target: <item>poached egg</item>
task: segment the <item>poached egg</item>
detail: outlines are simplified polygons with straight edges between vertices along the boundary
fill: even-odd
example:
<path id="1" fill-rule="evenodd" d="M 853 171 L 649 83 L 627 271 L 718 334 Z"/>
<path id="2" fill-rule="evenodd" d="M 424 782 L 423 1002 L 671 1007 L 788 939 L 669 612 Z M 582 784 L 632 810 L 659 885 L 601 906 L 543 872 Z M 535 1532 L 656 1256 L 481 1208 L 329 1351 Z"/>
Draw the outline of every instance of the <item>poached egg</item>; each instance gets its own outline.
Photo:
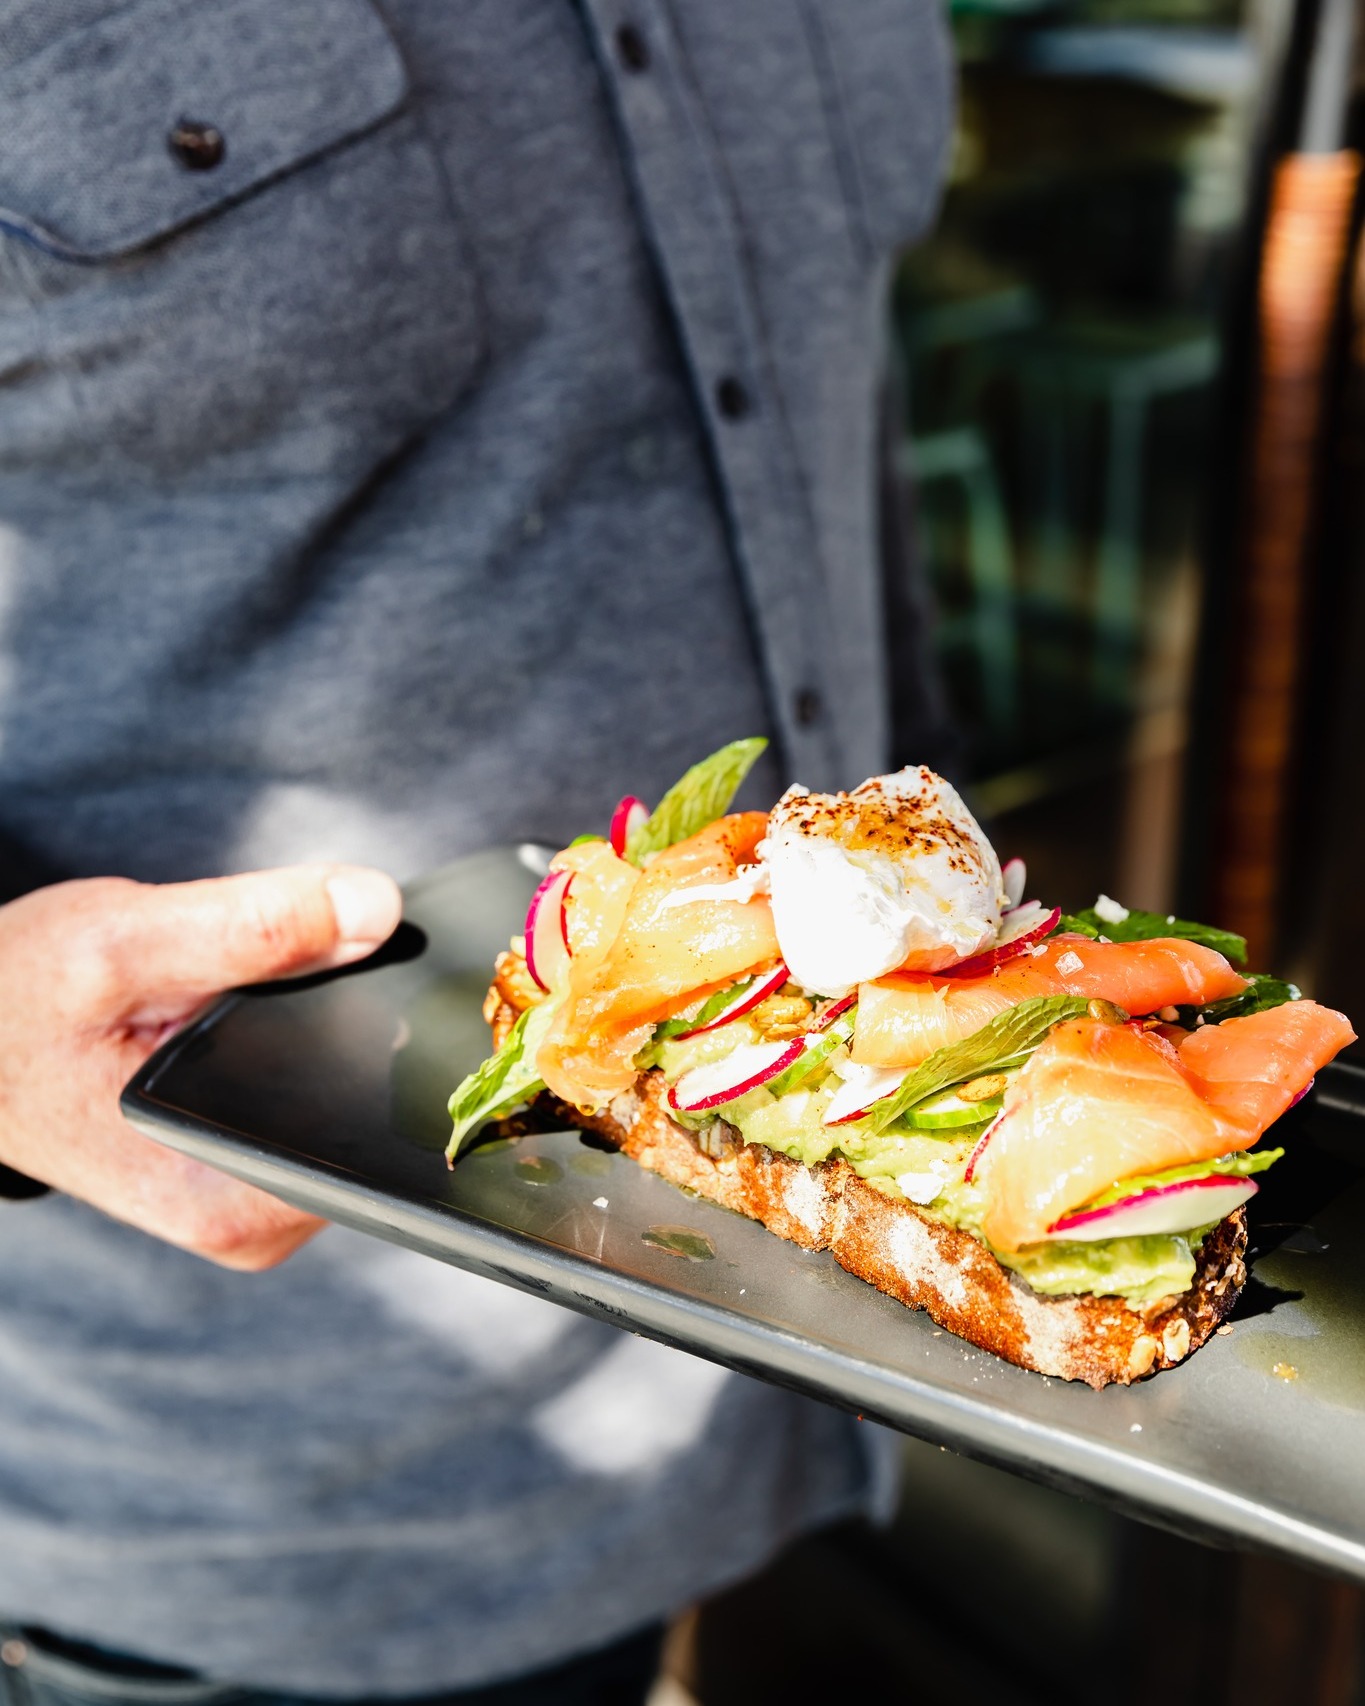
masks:
<path id="1" fill-rule="evenodd" d="M 996 853 L 954 787 L 926 767 L 908 767 L 893 774 L 870 779 L 848 793 L 818 794 L 797 786 L 788 789 L 771 814 L 767 835 L 757 850 L 767 875 L 777 938 L 791 977 L 806 989 L 834 998 L 898 968 L 937 971 L 981 951 L 995 940 L 1007 900 Z"/>

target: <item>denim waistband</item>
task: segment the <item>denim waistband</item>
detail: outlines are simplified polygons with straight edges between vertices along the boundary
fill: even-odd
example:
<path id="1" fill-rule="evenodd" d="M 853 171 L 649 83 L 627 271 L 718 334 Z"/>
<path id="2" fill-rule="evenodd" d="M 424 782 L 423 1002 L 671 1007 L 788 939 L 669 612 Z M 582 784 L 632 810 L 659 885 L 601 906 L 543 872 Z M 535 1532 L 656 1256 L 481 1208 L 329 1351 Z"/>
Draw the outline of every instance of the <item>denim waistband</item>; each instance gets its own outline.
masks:
<path id="1" fill-rule="evenodd" d="M 0 1623 L 0 1696 L 11 1706 L 59 1706 L 60 1702 L 122 1703 L 126 1706 L 226 1706 L 227 1702 L 241 1699 L 249 1692 L 233 1684 L 221 1683 L 92 1649 L 88 1660 L 50 1646 L 41 1631 Z"/>
<path id="2" fill-rule="evenodd" d="M 207 1679 L 102 1649 L 81 1645 L 11 1622 L 0 1621 L 0 1706 L 229 1706 L 328 1706 L 328 1702 Z M 484 1686 L 414 1699 L 406 1706 L 598 1706 L 607 1699 L 628 1706 L 642 1706 L 657 1671 L 664 1631 L 662 1625 L 650 1625 L 606 1647 L 532 1674 Z"/>

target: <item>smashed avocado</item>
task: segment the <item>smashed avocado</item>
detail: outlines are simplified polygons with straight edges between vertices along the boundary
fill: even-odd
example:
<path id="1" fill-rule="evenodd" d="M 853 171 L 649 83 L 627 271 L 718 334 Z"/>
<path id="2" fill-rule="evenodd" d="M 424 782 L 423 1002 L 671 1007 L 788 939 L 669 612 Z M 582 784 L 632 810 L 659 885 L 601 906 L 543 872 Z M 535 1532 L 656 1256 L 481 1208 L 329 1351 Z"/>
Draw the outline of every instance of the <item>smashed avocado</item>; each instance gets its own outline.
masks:
<path id="1" fill-rule="evenodd" d="M 1019 1274 L 1034 1290 L 1047 1294 L 1089 1293 L 1121 1296 L 1138 1309 L 1165 1297 L 1186 1291 L 1192 1283 L 1195 1269 L 1194 1250 L 1202 1240 L 1195 1235 L 1152 1235 L 1079 1243 L 1057 1241 L 1031 1246 L 1011 1256 L 994 1252 L 1003 1264 Z"/>
<path id="2" fill-rule="evenodd" d="M 983 1193 L 961 1176 L 984 1125 L 931 1132 L 895 1125 L 879 1135 L 866 1120 L 827 1127 L 822 1119 L 840 1080 L 829 1066 L 814 1079 L 778 1096 L 762 1085 L 723 1107 L 721 1115 L 748 1142 L 761 1144 L 810 1166 L 839 1157 L 876 1188 L 895 1199 L 917 1201 L 922 1212 L 980 1237 Z M 1201 1233 L 1121 1238 L 1091 1242 L 1047 1242 L 1012 1255 L 991 1250 L 998 1260 L 1042 1294 L 1119 1295 L 1136 1308 L 1187 1289 L 1192 1282 Z M 761 1040 L 754 1029 L 737 1020 L 715 1032 L 653 1044 L 650 1051 L 670 1083 L 690 1069 L 725 1057 L 739 1044 Z M 675 1116 L 694 1129 L 710 1124 L 716 1115 Z"/>
<path id="3" fill-rule="evenodd" d="M 641 1069 L 656 1064 L 670 1084 L 676 1082 L 685 1072 L 727 1057 L 736 1047 L 756 1044 L 762 1040 L 758 1032 L 742 1018 L 711 1031 L 702 1032 L 686 1038 L 669 1038 L 651 1043 L 635 1061 Z"/>

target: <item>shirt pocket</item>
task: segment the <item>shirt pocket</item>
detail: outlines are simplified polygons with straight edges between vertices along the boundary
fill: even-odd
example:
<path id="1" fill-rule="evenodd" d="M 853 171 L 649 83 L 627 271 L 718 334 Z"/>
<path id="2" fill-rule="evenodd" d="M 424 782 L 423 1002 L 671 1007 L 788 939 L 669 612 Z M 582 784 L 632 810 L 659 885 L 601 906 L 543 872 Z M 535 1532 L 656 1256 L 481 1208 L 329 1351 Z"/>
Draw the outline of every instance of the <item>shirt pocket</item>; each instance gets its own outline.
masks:
<path id="1" fill-rule="evenodd" d="M 845 183 L 873 252 L 882 257 L 923 234 L 938 208 L 942 172 L 946 165 L 953 118 L 953 63 L 944 10 L 936 0 L 839 0 L 835 6 L 816 0 L 800 0 L 834 117 L 837 144 L 846 160 Z"/>
<path id="2" fill-rule="evenodd" d="M 139 0 L 58 38 L 0 74 L 0 374 L 21 374 L 21 384 L 0 387 L 0 459 L 89 468 L 132 461 L 141 473 L 181 475 L 228 457 L 238 475 L 360 470 L 377 462 L 461 394 L 481 360 L 484 332 L 477 280 L 448 184 L 425 137 L 403 58 L 371 0 Z"/>

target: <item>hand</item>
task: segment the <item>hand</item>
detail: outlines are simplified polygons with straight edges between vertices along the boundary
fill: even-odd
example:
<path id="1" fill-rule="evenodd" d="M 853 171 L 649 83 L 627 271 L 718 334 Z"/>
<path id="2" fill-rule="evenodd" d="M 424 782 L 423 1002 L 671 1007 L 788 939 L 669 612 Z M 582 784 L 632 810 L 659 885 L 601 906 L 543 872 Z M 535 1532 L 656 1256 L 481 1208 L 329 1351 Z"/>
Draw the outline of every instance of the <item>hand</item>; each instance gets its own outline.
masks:
<path id="1" fill-rule="evenodd" d="M 396 928 L 402 906 L 397 886 L 382 872 L 354 867 L 312 865 L 178 885 L 152 886 L 115 878 L 75 881 L 42 889 L 0 908 L 0 1160 L 135 1227 L 228 1267 L 255 1271 L 280 1263 L 325 1223 L 141 1136 L 122 1118 L 118 1100 L 124 1084 L 164 1038 L 226 988 L 353 961 L 373 951 Z"/>

